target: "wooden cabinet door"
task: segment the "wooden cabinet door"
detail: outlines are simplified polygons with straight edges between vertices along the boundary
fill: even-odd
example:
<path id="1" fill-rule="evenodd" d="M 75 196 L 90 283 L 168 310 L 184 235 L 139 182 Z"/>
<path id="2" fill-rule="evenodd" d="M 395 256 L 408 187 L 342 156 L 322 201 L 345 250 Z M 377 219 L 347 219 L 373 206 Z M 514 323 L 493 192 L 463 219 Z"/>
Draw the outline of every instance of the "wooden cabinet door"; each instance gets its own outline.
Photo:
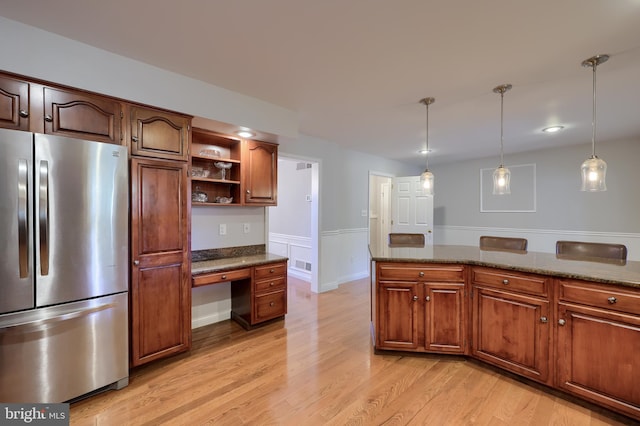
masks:
<path id="1" fill-rule="evenodd" d="M 187 164 L 182 162 L 147 160 L 132 158 L 131 163 L 131 241 L 132 245 L 131 306 L 132 327 L 131 331 L 132 365 L 137 366 L 179 352 L 188 350 L 191 343 L 191 302 L 190 273 L 188 259 Z"/>
<path id="2" fill-rule="evenodd" d="M 440 283 L 434 284 L 430 283 L 425 286 L 424 332 L 425 350 L 430 351 L 452 353 L 464 353 L 466 330 L 465 321 L 464 284 Z"/>
<path id="3" fill-rule="evenodd" d="M 95 141 L 111 143 L 121 145 L 122 104 L 114 99 L 78 92 L 44 87 L 43 91 L 44 101 L 44 133 Z"/>
<path id="4" fill-rule="evenodd" d="M 378 332 L 377 347 L 381 349 L 391 349 L 414 350 L 418 348 L 418 308 L 419 304 L 418 283 L 402 282 L 392 282 L 380 281 L 377 295 L 378 303 Z"/>
<path id="5" fill-rule="evenodd" d="M 29 131 L 29 83 L 2 75 L 0 75 L 0 127 L 5 128 L 25 131 Z"/>
<path id="6" fill-rule="evenodd" d="M 543 299 L 526 295 L 474 287 L 472 294 L 472 354 L 477 358 L 538 381 L 547 383 L 550 378 L 549 374 L 550 346 L 549 302 Z"/>
<path id="7" fill-rule="evenodd" d="M 557 386 L 576 395 L 634 417 L 640 418 L 640 316 L 568 304 L 560 303 L 558 309 L 557 344 Z"/>
<path id="8" fill-rule="evenodd" d="M 131 128 L 131 155 L 183 161 L 188 161 L 188 151 L 190 128 L 190 117 L 137 106 L 130 106 Z"/>
<path id="9" fill-rule="evenodd" d="M 244 203 L 251 205 L 275 206 L 277 203 L 277 145 L 263 142 L 247 140 L 243 142 L 243 152 L 242 159 Z"/>

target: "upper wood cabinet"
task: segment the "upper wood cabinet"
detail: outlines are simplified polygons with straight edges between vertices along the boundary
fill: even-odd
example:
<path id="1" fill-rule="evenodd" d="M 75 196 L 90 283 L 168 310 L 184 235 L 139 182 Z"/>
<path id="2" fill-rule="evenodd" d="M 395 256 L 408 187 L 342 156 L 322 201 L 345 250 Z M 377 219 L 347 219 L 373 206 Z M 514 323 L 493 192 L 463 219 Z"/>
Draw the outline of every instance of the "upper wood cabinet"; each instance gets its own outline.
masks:
<path id="1" fill-rule="evenodd" d="M 44 111 L 44 133 L 95 141 L 117 144 L 121 144 L 122 108 L 122 103 L 112 98 L 88 94 L 80 91 L 64 90 L 56 88 L 43 87 Z"/>
<path id="2" fill-rule="evenodd" d="M 139 106 L 130 106 L 130 123 L 131 155 L 174 160 L 185 161 L 189 159 L 188 153 L 191 117 Z"/>
<path id="3" fill-rule="evenodd" d="M 29 131 L 29 83 L 0 74 L 0 127 L 10 129 Z"/>
<path id="4" fill-rule="evenodd" d="M 243 142 L 242 163 L 242 179 L 244 200 L 244 204 L 248 205 L 265 206 L 273 206 L 277 205 L 277 157 L 278 145 L 259 141 L 245 140 Z"/>

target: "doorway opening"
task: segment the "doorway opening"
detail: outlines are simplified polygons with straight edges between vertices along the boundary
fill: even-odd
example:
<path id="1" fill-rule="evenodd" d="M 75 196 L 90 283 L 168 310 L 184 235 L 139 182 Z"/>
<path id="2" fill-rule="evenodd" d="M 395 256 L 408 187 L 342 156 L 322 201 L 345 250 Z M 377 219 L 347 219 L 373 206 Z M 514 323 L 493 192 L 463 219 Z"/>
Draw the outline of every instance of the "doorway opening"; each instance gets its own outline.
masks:
<path id="1" fill-rule="evenodd" d="M 288 275 L 310 283 L 311 291 L 317 293 L 319 284 L 319 160 L 279 153 L 278 164 L 278 205 L 274 207 L 269 207 L 266 212 L 268 228 L 267 243 L 268 252 L 289 257 Z"/>
<path id="2" fill-rule="evenodd" d="M 373 252 L 379 247 L 386 246 L 388 235 L 391 231 L 391 225 L 392 221 L 391 214 L 391 196 L 393 176 L 385 173 L 369 171 L 369 244 Z"/>

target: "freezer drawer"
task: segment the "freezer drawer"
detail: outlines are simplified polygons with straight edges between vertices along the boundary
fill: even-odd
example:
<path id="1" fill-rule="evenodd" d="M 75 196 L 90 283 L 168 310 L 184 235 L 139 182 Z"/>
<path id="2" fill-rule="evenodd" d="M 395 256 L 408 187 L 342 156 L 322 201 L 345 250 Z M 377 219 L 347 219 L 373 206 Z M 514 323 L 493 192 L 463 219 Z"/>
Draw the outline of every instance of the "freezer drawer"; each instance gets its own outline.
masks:
<path id="1" fill-rule="evenodd" d="M 0 402 L 39 403 L 64 402 L 108 385 L 120 388 L 128 383 L 128 292 L 46 308 L 0 316 Z"/>

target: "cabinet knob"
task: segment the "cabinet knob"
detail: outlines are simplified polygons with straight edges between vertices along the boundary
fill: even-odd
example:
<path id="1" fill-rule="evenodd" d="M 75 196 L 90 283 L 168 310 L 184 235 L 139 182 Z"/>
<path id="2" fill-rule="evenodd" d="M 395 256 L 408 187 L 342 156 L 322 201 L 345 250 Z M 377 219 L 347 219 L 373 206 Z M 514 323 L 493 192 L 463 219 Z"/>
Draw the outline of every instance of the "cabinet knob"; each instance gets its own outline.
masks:
<path id="1" fill-rule="evenodd" d="M 249 194 L 250 194 L 250 190 L 246 190 L 246 193 Z"/>
<path id="2" fill-rule="evenodd" d="M 44 120 L 48 122 L 52 122 L 53 120 L 52 116 L 50 114 L 46 114 L 48 115 L 45 115 Z"/>
<path id="3" fill-rule="evenodd" d="M 608 304 L 614 304 L 618 301 L 617 300 L 616 298 L 612 296 L 613 297 L 610 297 L 606 300 L 610 303 Z"/>
<path id="4" fill-rule="evenodd" d="M 138 141 L 138 137 L 136 136 L 132 136 L 132 141 L 135 143 L 139 142 Z"/>
<path id="5" fill-rule="evenodd" d="M 21 109 L 19 112 L 19 116 L 23 118 L 25 118 L 29 116 L 29 113 L 26 111 Z"/>
<path id="6" fill-rule="evenodd" d="M 417 301 L 418 300 L 418 296 L 416 295 L 414 295 L 412 299 L 413 301 Z"/>
<path id="7" fill-rule="evenodd" d="M 272 307 L 276 304 L 274 302 L 270 302 L 270 306 Z"/>
<path id="8" fill-rule="evenodd" d="M 425 300 L 428 302 L 430 301 L 430 296 L 426 296 Z"/>
<path id="9" fill-rule="evenodd" d="M 424 277 L 424 272 L 422 271 L 420 271 L 419 274 L 420 277 Z"/>
<path id="10" fill-rule="evenodd" d="M 273 273 L 275 272 L 274 269 L 269 269 L 271 270 L 268 272 Z"/>
<path id="11" fill-rule="evenodd" d="M 133 264 L 137 266 L 138 264 L 139 266 L 139 260 L 134 260 Z"/>
<path id="12" fill-rule="evenodd" d="M 507 279 L 503 279 L 502 283 L 505 285 L 508 285 L 509 284 L 509 280 Z"/>
<path id="13" fill-rule="evenodd" d="M 567 322 L 563 319 L 560 319 L 558 322 L 558 323 L 560 326 L 564 326 L 566 323 Z"/>
<path id="14" fill-rule="evenodd" d="M 222 275 L 221 277 L 223 280 L 228 278 L 227 277 L 226 275 Z"/>
<path id="15" fill-rule="evenodd" d="M 546 316 L 542 316 L 540 319 L 541 324 L 542 323 L 546 323 L 548 322 L 548 318 Z"/>
<path id="16" fill-rule="evenodd" d="M 270 282 L 269 286 L 270 284 L 270 286 L 274 286 L 275 283 L 274 282 Z"/>

